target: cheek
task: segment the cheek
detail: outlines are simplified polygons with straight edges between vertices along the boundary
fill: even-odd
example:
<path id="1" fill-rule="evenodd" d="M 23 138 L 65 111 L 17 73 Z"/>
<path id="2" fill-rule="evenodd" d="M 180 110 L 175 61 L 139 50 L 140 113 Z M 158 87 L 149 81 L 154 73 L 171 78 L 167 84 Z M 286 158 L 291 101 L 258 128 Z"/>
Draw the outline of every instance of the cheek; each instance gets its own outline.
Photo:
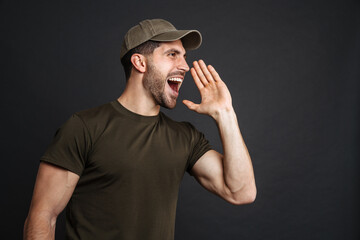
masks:
<path id="1" fill-rule="evenodd" d="M 175 63 L 168 59 L 163 59 L 160 61 L 161 60 L 154 62 L 154 63 L 158 71 L 162 73 L 162 74 L 166 76 L 173 71 Z"/>
<path id="2" fill-rule="evenodd" d="M 159 68 L 159 73 L 160 71 L 162 75 L 166 77 L 172 72 L 172 70 L 171 66 L 167 65 L 164 65 Z"/>

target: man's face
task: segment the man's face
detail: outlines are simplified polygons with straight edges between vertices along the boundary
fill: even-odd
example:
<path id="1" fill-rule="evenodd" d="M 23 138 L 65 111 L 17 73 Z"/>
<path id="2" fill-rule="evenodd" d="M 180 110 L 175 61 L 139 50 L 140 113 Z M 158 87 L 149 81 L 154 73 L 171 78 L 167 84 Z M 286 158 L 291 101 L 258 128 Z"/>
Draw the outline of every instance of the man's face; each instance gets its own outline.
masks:
<path id="1" fill-rule="evenodd" d="M 187 71 L 189 71 L 189 67 L 186 62 L 186 52 L 180 40 L 172 42 L 167 42 L 161 43 L 159 47 L 157 47 L 151 55 L 147 56 L 147 68 L 144 75 L 143 84 L 153 97 L 156 103 L 163 107 L 171 109 L 175 107 L 180 87 Z"/>

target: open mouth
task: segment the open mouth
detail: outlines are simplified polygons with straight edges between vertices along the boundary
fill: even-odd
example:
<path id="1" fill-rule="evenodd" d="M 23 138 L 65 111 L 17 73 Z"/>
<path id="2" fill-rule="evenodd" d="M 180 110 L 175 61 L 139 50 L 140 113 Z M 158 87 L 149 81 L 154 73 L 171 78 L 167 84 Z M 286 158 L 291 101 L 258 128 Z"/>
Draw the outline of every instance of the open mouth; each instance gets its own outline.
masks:
<path id="1" fill-rule="evenodd" d="M 173 78 L 169 78 L 167 81 L 169 85 L 172 90 L 178 93 L 182 82 L 183 80 L 182 78 L 172 77 Z"/>

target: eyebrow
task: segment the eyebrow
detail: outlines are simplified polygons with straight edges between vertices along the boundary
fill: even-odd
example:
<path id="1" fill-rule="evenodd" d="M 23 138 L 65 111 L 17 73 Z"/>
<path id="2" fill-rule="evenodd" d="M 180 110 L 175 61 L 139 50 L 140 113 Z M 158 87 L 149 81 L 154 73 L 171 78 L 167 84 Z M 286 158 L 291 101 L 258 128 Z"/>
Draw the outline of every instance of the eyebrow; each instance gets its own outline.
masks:
<path id="1" fill-rule="evenodd" d="M 176 54 L 180 54 L 182 53 L 178 50 L 174 48 L 172 48 L 170 49 L 166 51 L 165 50 L 165 54 L 167 54 L 171 52 L 175 52 Z M 186 51 L 185 54 L 182 56 L 186 57 Z"/>

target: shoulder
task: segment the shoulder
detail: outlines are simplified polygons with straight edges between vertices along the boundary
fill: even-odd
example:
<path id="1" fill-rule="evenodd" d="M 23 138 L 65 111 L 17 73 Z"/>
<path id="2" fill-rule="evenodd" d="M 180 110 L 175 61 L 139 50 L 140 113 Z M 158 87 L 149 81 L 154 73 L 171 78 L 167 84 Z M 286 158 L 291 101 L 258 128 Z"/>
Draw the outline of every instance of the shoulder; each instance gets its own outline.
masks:
<path id="1" fill-rule="evenodd" d="M 77 112 L 73 114 L 72 119 L 77 119 L 77 122 L 81 122 L 81 123 L 86 130 L 90 136 L 90 138 L 95 138 L 100 135 L 101 135 L 110 121 L 115 118 L 116 114 L 116 110 L 113 107 L 111 102 L 105 104 L 88 109 L 80 111 Z"/>
<path id="2" fill-rule="evenodd" d="M 76 113 L 73 114 L 86 122 L 97 121 L 111 116 L 115 112 L 113 107 L 112 106 L 111 102 L 109 103 L 103 104 L 99 106 L 98 106 L 88 109 L 76 112 Z"/>

